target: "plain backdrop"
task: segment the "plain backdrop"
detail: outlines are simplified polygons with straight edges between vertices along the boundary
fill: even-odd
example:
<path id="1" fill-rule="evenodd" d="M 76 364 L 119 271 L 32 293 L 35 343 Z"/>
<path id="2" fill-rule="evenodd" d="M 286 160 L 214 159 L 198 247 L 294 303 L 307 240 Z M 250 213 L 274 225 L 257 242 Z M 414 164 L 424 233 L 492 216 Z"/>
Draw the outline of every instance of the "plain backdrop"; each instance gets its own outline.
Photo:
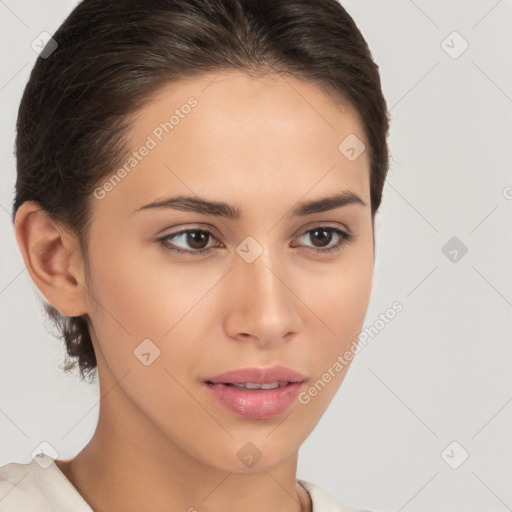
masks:
<path id="1" fill-rule="evenodd" d="M 391 119 L 390 145 L 391 165 L 376 223 L 376 260 L 373 293 L 364 326 L 374 328 L 366 346 L 356 356 L 339 392 L 300 451 L 298 477 L 317 483 L 346 504 L 377 511 L 512 511 L 512 348 L 512 160 L 511 156 L 512 126 L 512 2 L 504 0 L 351 0 L 342 2 L 363 33 L 378 65 Z M 0 464 L 30 461 L 32 450 L 45 440 L 57 449 L 61 458 L 71 458 L 89 441 L 97 422 L 99 393 L 97 385 L 79 381 L 78 374 L 66 375 L 58 367 L 64 356 L 63 342 L 54 337 L 16 243 L 11 218 L 16 170 L 13 152 L 17 111 L 25 84 L 37 56 L 30 45 L 43 30 L 52 34 L 77 3 L 63 0 L 29 1 L 0 0 L 1 101 L 0 276 L 0 429 Z M 404 309 L 383 327 L 377 321 L 398 300 Z"/>

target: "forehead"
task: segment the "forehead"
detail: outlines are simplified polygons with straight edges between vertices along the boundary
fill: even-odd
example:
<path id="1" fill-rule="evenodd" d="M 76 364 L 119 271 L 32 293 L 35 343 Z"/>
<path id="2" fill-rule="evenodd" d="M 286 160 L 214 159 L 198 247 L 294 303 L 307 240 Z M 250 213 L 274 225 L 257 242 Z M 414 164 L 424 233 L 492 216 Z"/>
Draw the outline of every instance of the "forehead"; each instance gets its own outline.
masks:
<path id="1" fill-rule="evenodd" d="M 253 79 L 243 72 L 225 71 L 167 84 L 152 95 L 144 106 L 132 117 L 128 140 L 129 153 L 121 165 L 125 170 L 106 195 L 102 208 L 110 206 L 120 212 L 167 195 L 197 194 L 232 203 L 233 198 L 240 198 L 239 206 L 244 209 L 242 200 L 266 199 L 270 201 L 289 195 L 297 201 L 309 190 L 319 195 L 327 191 L 349 189 L 369 202 L 369 164 L 367 150 L 352 162 L 341 150 L 339 145 L 354 136 L 367 146 L 363 128 L 356 113 L 349 104 L 343 103 L 312 83 L 273 73 Z"/>

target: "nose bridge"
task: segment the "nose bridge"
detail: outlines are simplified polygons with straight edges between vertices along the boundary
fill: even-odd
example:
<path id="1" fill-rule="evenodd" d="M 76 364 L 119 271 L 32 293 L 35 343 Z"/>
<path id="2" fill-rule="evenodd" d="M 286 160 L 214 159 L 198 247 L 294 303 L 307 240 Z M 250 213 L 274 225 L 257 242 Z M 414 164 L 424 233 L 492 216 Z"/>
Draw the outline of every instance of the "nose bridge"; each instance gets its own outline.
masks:
<path id="1" fill-rule="evenodd" d="M 291 312 L 293 296 L 285 281 L 289 278 L 280 258 L 280 252 L 270 249 L 270 236 L 259 242 L 254 237 L 247 237 L 237 248 L 238 257 L 235 261 L 234 277 L 237 296 L 235 302 L 252 317 L 251 327 L 264 326 L 287 330 L 283 334 L 291 327 Z"/>

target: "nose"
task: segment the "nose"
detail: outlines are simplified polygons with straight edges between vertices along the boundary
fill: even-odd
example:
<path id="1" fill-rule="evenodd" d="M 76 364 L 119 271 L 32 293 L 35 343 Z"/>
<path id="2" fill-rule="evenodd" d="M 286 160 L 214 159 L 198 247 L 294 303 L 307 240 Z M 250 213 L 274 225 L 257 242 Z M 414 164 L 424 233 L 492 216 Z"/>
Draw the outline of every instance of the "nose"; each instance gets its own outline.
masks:
<path id="1" fill-rule="evenodd" d="M 242 257 L 235 257 L 234 267 L 229 276 L 228 288 L 230 297 L 226 302 L 225 319 L 225 327 L 227 334 L 233 339 L 242 340 L 251 340 L 263 347 L 289 340 L 292 336 L 300 331 L 301 325 L 301 318 L 299 312 L 301 301 L 294 291 L 293 278 L 290 265 L 286 266 L 283 257 L 270 252 L 266 248 L 255 260 L 250 263 Z"/>

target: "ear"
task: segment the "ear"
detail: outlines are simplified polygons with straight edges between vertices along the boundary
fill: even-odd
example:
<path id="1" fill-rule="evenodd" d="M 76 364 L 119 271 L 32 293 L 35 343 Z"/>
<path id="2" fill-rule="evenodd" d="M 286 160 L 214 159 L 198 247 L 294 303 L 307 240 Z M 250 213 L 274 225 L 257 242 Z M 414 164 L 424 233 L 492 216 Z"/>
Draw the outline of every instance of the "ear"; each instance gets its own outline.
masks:
<path id="1" fill-rule="evenodd" d="M 87 313 L 86 300 L 88 294 L 84 280 L 83 262 L 77 238 L 66 231 L 59 225 L 50 219 L 48 214 L 39 203 L 32 201 L 27 201 L 21 204 L 16 213 L 14 226 L 17 242 L 23 257 L 27 269 L 32 279 L 46 299 L 58 310 L 62 313 L 69 316 L 79 316 Z"/>

